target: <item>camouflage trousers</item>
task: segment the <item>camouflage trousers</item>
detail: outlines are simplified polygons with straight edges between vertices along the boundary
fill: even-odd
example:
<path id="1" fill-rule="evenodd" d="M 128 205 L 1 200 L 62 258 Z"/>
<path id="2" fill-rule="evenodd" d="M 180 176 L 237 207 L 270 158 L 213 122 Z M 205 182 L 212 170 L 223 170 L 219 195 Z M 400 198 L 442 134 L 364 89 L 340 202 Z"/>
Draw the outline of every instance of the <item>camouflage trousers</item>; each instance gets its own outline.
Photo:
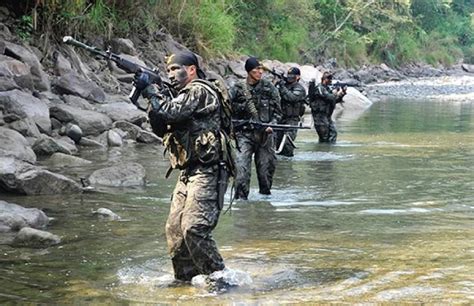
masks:
<path id="1" fill-rule="evenodd" d="M 276 163 L 276 156 L 274 146 L 273 134 L 269 134 L 261 130 L 253 130 L 249 131 L 240 131 L 236 133 L 236 137 L 238 148 L 236 155 L 236 176 L 235 180 L 236 184 L 235 199 L 242 199 L 247 200 L 250 187 L 252 157 L 254 156 L 259 187 L 260 194 L 271 194 L 271 189 Z"/>
<path id="2" fill-rule="evenodd" d="M 279 148 L 283 139 L 285 133 L 286 134 L 291 138 L 292 142 L 296 140 L 298 130 L 294 129 L 295 130 L 276 131 L 276 148 Z M 287 141 L 286 141 L 280 153 L 277 154 L 289 157 L 295 156 L 294 155 L 294 147 Z M 301 119 L 297 118 L 285 118 L 287 119 L 283 119 L 280 123 L 282 124 L 295 125 L 299 125 Z"/>
<path id="3" fill-rule="evenodd" d="M 199 274 L 210 274 L 215 271 L 224 269 L 224 263 L 210 232 L 216 227 L 221 210 L 217 203 L 218 165 L 207 167 L 198 167 L 192 170 L 182 170 L 174 191 L 169 216 L 166 225 L 166 234 L 169 252 L 171 257 L 176 279 L 186 281 Z"/>
<path id="4" fill-rule="evenodd" d="M 326 114 L 313 114 L 314 126 L 319 137 L 319 143 L 335 143 L 337 139 L 337 132 L 335 122 Z"/>

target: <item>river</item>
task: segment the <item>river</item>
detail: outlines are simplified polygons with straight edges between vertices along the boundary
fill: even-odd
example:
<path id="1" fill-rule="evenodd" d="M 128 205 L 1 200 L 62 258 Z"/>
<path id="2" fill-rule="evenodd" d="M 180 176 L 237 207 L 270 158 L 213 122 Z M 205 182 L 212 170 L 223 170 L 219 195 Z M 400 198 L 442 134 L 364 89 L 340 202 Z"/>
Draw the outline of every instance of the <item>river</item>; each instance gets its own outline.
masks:
<path id="1" fill-rule="evenodd" d="M 271 196 L 259 196 L 254 174 L 249 202 L 235 202 L 232 211 L 222 216 L 214 234 L 227 266 L 248 273 L 253 282 L 217 295 L 192 286 L 171 286 L 172 269 L 166 250 L 164 228 L 176 175 L 166 181 L 163 177 L 168 165 L 159 146 L 137 145 L 134 150 L 114 149 L 107 152 L 85 151 L 81 156 L 95 161 L 93 169 L 125 161 L 137 161 L 147 166 L 147 187 L 70 196 L 17 197 L 0 195 L 0 199 L 26 206 L 42 208 L 53 219 L 47 230 L 64 239 L 60 245 L 41 250 L 0 246 L 0 303 L 19 302 L 48 303 L 108 303 L 207 304 L 211 303 L 268 304 L 313 302 L 387 302 L 474 303 L 474 109 L 472 103 L 405 100 L 377 102 L 356 121 L 338 121 L 339 141 L 333 146 L 318 144 L 314 130 L 304 130 L 299 133 L 295 158 L 279 160 Z M 99 207 L 107 207 L 123 217 L 120 221 L 104 221 L 91 214 Z M 91 172 L 92 168 L 78 168 L 64 172 L 77 178 Z"/>

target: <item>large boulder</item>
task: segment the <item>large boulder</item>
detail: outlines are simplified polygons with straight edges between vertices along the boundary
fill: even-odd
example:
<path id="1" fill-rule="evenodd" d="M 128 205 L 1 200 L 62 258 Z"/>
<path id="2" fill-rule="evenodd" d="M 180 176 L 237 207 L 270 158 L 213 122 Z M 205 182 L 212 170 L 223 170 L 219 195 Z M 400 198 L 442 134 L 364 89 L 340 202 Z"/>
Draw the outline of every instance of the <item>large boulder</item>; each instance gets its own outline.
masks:
<path id="1" fill-rule="evenodd" d="M 45 248 L 54 245 L 59 244 L 61 241 L 60 237 L 51 233 L 44 231 L 31 228 L 25 227 L 18 232 L 13 241 L 12 246 L 19 247 L 41 248 Z"/>
<path id="2" fill-rule="evenodd" d="M 92 162 L 88 160 L 78 157 L 62 153 L 54 153 L 47 162 L 54 167 L 75 167 L 88 165 L 92 164 Z"/>
<path id="3" fill-rule="evenodd" d="M 18 59 L 29 66 L 31 74 L 33 78 L 34 84 L 34 88 L 40 91 L 46 91 L 50 90 L 50 83 L 47 74 L 43 71 L 43 67 L 34 52 L 23 46 L 18 45 L 8 42 L 3 42 L 4 46 L 4 54 L 13 58 Z"/>
<path id="4" fill-rule="evenodd" d="M 125 121 L 117 121 L 113 123 L 113 127 L 121 130 L 125 132 L 125 134 L 123 138 L 129 139 L 136 140 L 142 129 L 138 126 L 129 122 Z"/>
<path id="5" fill-rule="evenodd" d="M 133 104 L 122 102 L 112 103 L 103 105 L 97 110 L 105 114 L 109 117 L 114 121 L 126 121 L 138 125 L 140 125 L 147 120 L 147 116 L 145 112 L 137 109 Z"/>
<path id="6" fill-rule="evenodd" d="M 2 201 L 0 199 L 0 231 L 4 231 L 19 230 L 24 227 L 30 227 L 40 229 L 46 227 L 49 221 L 48 217 L 44 213 L 44 212 L 36 208 L 25 208 L 19 205 Z"/>
<path id="7" fill-rule="evenodd" d="M 76 95 L 88 100 L 96 102 L 101 103 L 105 101 L 105 92 L 95 83 L 89 80 L 80 77 L 76 72 L 72 71 L 61 76 L 56 80 L 53 83 L 55 91 L 60 94 L 67 94 Z"/>
<path id="8" fill-rule="evenodd" d="M 10 91 L 0 92 L 0 107 L 3 107 L 5 114 L 13 114 L 22 119 L 27 118 L 32 118 L 39 128 L 41 132 L 48 134 L 51 132 L 51 123 L 49 109 L 48 105 L 43 101 L 28 93 L 16 89 Z"/>
<path id="9" fill-rule="evenodd" d="M 37 126 L 32 118 L 25 118 L 23 119 L 17 120 L 10 123 L 8 125 L 9 128 L 14 130 L 26 137 L 33 137 L 35 138 L 40 137 L 41 134 Z"/>
<path id="10" fill-rule="evenodd" d="M 145 168 L 141 165 L 137 163 L 125 163 L 119 165 L 105 168 L 94 171 L 89 178 L 89 183 L 92 185 L 106 186 L 113 187 L 120 187 L 141 186 L 145 184 L 145 179 L 146 173 Z"/>
<path id="11" fill-rule="evenodd" d="M 79 193 L 83 190 L 80 185 L 72 180 L 62 175 L 48 171 L 10 157 L 0 157 L 0 191 L 26 195 L 53 194 L 64 194 Z"/>
<path id="12" fill-rule="evenodd" d="M 57 105 L 50 108 L 51 117 L 56 119 L 63 123 L 68 123 L 70 122 L 79 126 L 84 136 L 91 135 L 98 135 L 103 132 L 109 129 L 112 124 L 112 120 L 107 116 L 103 114 L 94 111 L 84 110 L 67 105 Z"/>
<path id="13" fill-rule="evenodd" d="M 63 146 L 53 138 L 46 135 L 41 135 L 34 143 L 32 147 L 37 156 L 48 156 L 58 152 L 66 154 L 72 154 L 72 152 L 68 150 L 69 149 Z"/>
<path id="14" fill-rule="evenodd" d="M 29 145 L 27 140 L 18 132 L 4 127 L 0 127 L 0 157 L 7 157 L 9 156 L 14 158 L 32 163 L 36 163 L 36 156 L 34 152 Z"/>
<path id="15" fill-rule="evenodd" d="M 111 45 L 113 52 L 117 54 L 123 53 L 134 56 L 138 54 L 138 53 L 135 48 L 133 42 L 129 39 L 120 38 L 116 38 L 111 40 Z"/>

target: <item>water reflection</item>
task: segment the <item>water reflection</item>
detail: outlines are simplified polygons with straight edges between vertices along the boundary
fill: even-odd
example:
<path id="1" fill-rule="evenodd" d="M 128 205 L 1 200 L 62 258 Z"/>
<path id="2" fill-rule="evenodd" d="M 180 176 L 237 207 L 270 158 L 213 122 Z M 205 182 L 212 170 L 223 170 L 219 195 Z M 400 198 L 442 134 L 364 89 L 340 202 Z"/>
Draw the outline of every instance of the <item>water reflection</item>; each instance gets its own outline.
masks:
<path id="1" fill-rule="evenodd" d="M 167 256 L 164 226 L 169 207 L 169 198 L 176 179 L 176 173 L 168 180 L 164 179 L 167 163 L 159 146 L 135 145 L 135 150 L 115 149 L 109 152 L 90 151 L 81 156 L 96 161 L 92 166 L 59 170 L 75 177 L 85 176 L 95 169 L 123 161 L 141 162 L 147 169 L 147 186 L 141 189 L 125 189 L 69 196 L 16 197 L 1 195 L 1 199 L 27 206 L 37 206 L 54 218 L 48 230 L 64 238 L 61 245 L 43 250 L 17 249 L 0 244 L 0 303 L 24 302 L 41 303 L 185 303 L 194 304 L 237 303 L 258 304 L 345 302 L 472 303 L 474 299 L 474 267 L 471 262 L 474 251 L 472 221 L 474 217 L 474 112 L 470 103 L 391 101 L 376 104 L 357 121 L 338 122 L 339 142 L 336 146 L 318 145 L 315 131 L 301 131 L 296 142 L 298 149 L 293 159 L 279 158 L 272 196 L 259 196 L 256 180 L 252 181 L 250 200 L 236 202 L 231 212 L 222 216 L 214 235 L 229 268 L 244 271 L 252 277 L 252 284 L 220 295 L 210 294 L 201 288 L 173 285 L 171 264 Z M 119 215 L 123 221 L 104 221 L 91 214 L 100 207 L 107 207 Z"/>

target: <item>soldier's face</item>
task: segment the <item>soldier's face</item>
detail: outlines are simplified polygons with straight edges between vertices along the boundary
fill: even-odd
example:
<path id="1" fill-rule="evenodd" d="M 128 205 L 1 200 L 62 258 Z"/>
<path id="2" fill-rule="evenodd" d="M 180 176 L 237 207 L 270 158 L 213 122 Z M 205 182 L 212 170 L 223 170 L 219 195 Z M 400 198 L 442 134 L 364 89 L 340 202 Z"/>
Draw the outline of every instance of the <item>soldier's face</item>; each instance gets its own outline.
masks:
<path id="1" fill-rule="evenodd" d="M 259 81 L 262 77 L 263 72 L 263 68 L 261 67 L 257 67 L 248 72 L 249 77 L 255 81 Z"/>
<path id="2" fill-rule="evenodd" d="M 289 83 L 291 84 L 297 81 L 298 79 L 299 81 L 299 76 L 295 74 L 288 74 L 287 78 L 288 82 Z"/>
<path id="3" fill-rule="evenodd" d="M 175 89 L 179 90 L 186 86 L 191 80 L 192 70 L 191 72 L 193 66 L 187 66 L 176 64 L 172 64 L 167 67 L 168 77 L 170 80 L 171 84 Z"/>

